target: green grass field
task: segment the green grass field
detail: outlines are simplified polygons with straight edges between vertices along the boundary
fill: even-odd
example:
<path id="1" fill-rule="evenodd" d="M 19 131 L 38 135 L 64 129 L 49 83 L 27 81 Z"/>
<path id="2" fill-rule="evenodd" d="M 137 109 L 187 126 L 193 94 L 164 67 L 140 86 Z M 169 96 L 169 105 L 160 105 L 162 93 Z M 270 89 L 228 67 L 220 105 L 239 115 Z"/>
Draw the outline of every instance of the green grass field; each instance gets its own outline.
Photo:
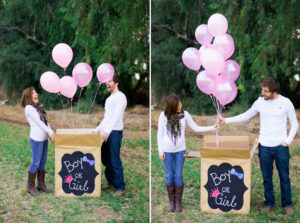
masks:
<path id="1" fill-rule="evenodd" d="M 29 127 L 21 125 L 11 124 L 0 122 L 0 222 L 87 222 L 149 222 L 149 140 L 138 137 L 132 141 L 124 137 L 121 152 L 121 157 L 123 162 L 125 181 L 127 185 L 127 194 L 122 198 L 113 198 L 109 195 L 114 191 L 101 191 L 101 197 L 97 198 L 86 198 L 82 197 L 74 198 L 65 198 L 55 197 L 54 193 L 48 194 L 41 193 L 36 197 L 31 197 L 27 192 L 27 172 L 31 163 L 31 148 L 29 144 Z M 54 191 L 54 148 L 52 144 L 49 144 L 48 157 L 46 168 L 48 174 L 46 178 L 46 183 L 48 187 Z M 106 183 L 102 169 L 102 184 Z"/>
<path id="2" fill-rule="evenodd" d="M 151 143 L 152 147 L 151 154 L 151 176 L 152 198 L 151 210 L 152 222 L 203 222 L 208 223 L 223 222 L 221 223 L 232 222 L 300 222 L 300 203 L 299 199 L 300 185 L 300 173 L 299 169 L 300 165 L 300 147 L 291 149 L 290 175 L 292 187 L 292 196 L 295 213 L 292 217 L 288 218 L 285 215 L 285 210 L 281 207 L 280 194 L 280 188 L 277 170 L 275 170 L 273 179 L 276 202 L 276 207 L 270 214 L 260 214 L 259 210 L 263 205 L 264 198 L 263 189 L 263 182 L 258 160 L 257 151 L 252 160 L 251 197 L 251 205 L 250 214 L 246 215 L 223 214 L 209 214 L 204 212 L 200 212 L 200 158 L 185 159 L 184 171 L 183 174 L 185 185 L 182 202 L 183 202 L 183 213 L 172 213 L 168 212 L 168 201 L 164 178 L 165 176 L 163 164 L 161 160 L 159 159 L 157 150 L 156 131 L 152 131 L 152 136 Z M 203 145 L 203 139 L 195 137 L 187 137 L 186 142 L 188 150 L 197 151 L 197 148 Z"/>

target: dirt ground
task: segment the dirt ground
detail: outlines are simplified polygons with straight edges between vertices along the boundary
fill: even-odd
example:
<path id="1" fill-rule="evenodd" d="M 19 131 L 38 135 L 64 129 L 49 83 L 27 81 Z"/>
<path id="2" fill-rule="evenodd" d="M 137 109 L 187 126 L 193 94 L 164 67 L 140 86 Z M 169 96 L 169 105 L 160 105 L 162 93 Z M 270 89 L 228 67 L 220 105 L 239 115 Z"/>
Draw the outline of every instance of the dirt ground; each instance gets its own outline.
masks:
<path id="1" fill-rule="evenodd" d="M 103 118 L 104 114 L 104 108 L 96 109 L 89 115 L 78 113 L 80 114 L 73 113 L 74 125 L 71 118 L 69 109 L 53 111 L 54 110 L 47 111 L 49 117 L 49 121 L 53 129 L 68 128 L 73 125 L 76 128 L 95 128 Z M 132 108 L 127 108 L 125 112 L 124 121 L 124 137 L 129 138 L 134 138 L 137 136 L 144 138 L 149 138 L 149 108 L 138 105 Z M 222 125 L 218 131 L 218 135 L 248 135 L 250 138 L 250 143 L 252 144 L 259 134 L 259 116 L 257 115 L 249 121 L 237 124 L 226 125 Z M 28 125 L 27 121 L 24 114 L 24 109 L 19 105 L 9 106 L 0 106 L 0 121 Z M 193 119 L 198 125 L 205 126 L 214 124 L 216 120 L 216 115 L 202 116 L 192 115 Z M 159 110 L 151 110 L 151 129 L 157 130 L 158 119 L 161 111 Z M 195 133 L 189 127 L 186 130 L 188 134 L 202 138 L 205 133 Z M 292 143 L 292 146 L 300 145 L 300 129 Z M 300 109 L 297 109 L 296 111 L 298 122 L 300 119 Z M 228 117 L 229 114 L 223 113 L 223 117 Z"/>
<path id="2" fill-rule="evenodd" d="M 70 113 L 70 109 L 58 110 L 51 110 L 47 111 L 49 122 L 53 130 L 63 128 L 95 128 L 100 122 L 104 116 L 104 108 L 98 108 L 93 111 L 90 115 L 73 112 L 73 122 Z M 124 129 L 123 136 L 129 139 L 139 137 L 146 139 L 150 138 L 149 137 L 149 108 L 138 105 L 132 108 L 127 108 L 125 112 L 124 121 Z M 15 105 L 11 106 L 7 105 L 3 106 L 0 105 L 0 121 L 19 124 L 24 125 L 28 125 L 24 112 L 24 108 L 19 105 Z M 76 107 L 72 109 L 76 110 Z"/>

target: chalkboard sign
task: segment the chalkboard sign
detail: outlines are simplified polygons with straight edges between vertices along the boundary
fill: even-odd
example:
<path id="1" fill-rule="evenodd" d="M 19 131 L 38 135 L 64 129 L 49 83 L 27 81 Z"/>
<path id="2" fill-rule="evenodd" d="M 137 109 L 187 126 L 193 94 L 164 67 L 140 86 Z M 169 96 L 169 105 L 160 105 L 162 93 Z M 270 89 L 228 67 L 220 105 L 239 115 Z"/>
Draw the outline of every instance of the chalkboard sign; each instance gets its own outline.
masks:
<path id="1" fill-rule="evenodd" d="M 62 177 L 62 188 L 64 192 L 68 194 L 72 193 L 77 196 L 81 196 L 85 193 L 89 194 L 94 192 L 95 186 L 95 179 L 98 174 L 95 168 L 95 160 L 94 156 L 90 153 L 85 154 L 79 151 L 69 154 L 67 153 L 62 156 L 61 161 L 61 166 L 62 168 L 58 174 Z"/>
<path id="2" fill-rule="evenodd" d="M 219 209 L 224 212 L 228 212 L 233 209 L 235 210 L 239 210 L 243 207 L 244 203 L 244 193 L 248 189 L 244 183 L 244 172 L 242 168 L 238 165 L 234 166 L 228 163 L 222 163 L 218 166 L 216 165 L 212 165 L 208 168 L 207 175 L 208 180 L 206 185 L 204 186 L 208 193 L 208 203 L 211 209 Z"/>

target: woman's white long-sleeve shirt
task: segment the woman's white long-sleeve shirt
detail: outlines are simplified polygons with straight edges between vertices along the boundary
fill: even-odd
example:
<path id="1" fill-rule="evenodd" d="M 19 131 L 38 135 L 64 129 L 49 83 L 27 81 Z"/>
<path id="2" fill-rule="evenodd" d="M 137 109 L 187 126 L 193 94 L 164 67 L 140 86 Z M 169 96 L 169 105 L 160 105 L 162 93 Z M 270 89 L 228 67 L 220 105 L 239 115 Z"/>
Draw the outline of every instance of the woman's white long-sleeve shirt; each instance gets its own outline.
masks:
<path id="1" fill-rule="evenodd" d="M 259 141 L 261 145 L 269 147 L 273 147 L 277 146 L 283 142 L 290 144 L 294 138 L 297 132 L 298 128 L 298 123 L 294 107 L 291 101 L 287 98 L 283 96 L 279 95 L 276 99 L 266 100 L 262 97 L 260 97 L 257 99 L 249 110 L 237 116 L 225 119 L 225 123 L 235 123 L 242 122 L 248 120 L 254 116 L 258 113 L 260 114 L 260 132 Z M 290 131 L 288 136 L 287 134 L 287 119 L 288 117 L 291 127 Z"/>
<path id="2" fill-rule="evenodd" d="M 25 114 L 26 118 L 29 123 L 30 127 L 30 138 L 36 141 L 40 141 L 38 142 L 45 141 L 47 138 L 47 133 L 48 135 L 52 135 L 54 134 L 49 124 L 49 122 L 47 126 L 46 127 L 45 123 L 40 120 L 40 117 L 38 112 L 34 107 L 30 105 L 26 105 L 25 110 Z"/>
<path id="3" fill-rule="evenodd" d="M 181 135 L 177 137 L 176 144 L 175 144 L 170 137 L 171 135 L 172 134 L 168 133 L 167 126 L 167 118 L 164 113 L 164 112 L 161 113 L 159 118 L 158 125 L 157 139 L 158 147 L 159 152 L 168 152 L 172 153 L 181 151 L 186 150 L 185 135 L 185 130 L 186 124 L 193 130 L 197 132 L 213 131 L 214 127 L 213 126 L 203 127 L 197 125 L 193 120 L 190 114 L 186 111 L 184 111 L 184 116 L 181 120 L 180 118 L 181 131 Z"/>

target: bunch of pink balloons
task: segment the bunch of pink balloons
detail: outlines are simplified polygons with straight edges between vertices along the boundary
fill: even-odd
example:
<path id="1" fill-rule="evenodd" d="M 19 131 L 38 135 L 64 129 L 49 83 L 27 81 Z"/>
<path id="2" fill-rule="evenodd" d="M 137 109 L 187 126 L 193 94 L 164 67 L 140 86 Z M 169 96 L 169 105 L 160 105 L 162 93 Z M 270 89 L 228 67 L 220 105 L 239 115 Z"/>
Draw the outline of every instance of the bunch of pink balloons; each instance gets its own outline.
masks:
<path id="1" fill-rule="evenodd" d="M 206 94 L 210 95 L 214 95 L 222 106 L 228 104 L 234 100 L 237 94 L 237 88 L 234 82 L 239 76 L 240 72 L 240 68 L 237 62 L 233 60 L 227 60 L 233 55 L 234 49 L 234 42 L 232 37 L 227 33 L 228 25 L 227 19 L 222 14 L 216 13 L 209 17 L 208 24 L 202 24 L 198 26 L 195 32 L 195 36 L 198 42 L 202 45 L 199 50 L 193 47 L 187 48 L 182 55 L 183 64 L 190 69 L 198 72 L 196 82 L 199 89 Z M 205 70 L 199 72 L 202 65 Z"/>
<path id="2" fill-rule="evenodd" d="M 80 62 L 73 67 L 72 73 L 72 77 L 68 76 L 65 76 L 60 79 L 57 74 L 51 71 L 48 71 L 42 74 L 40 81 L 42 88 L 48 92 L 53 93 L 59 93 L 63 95 L 68 98 L 72 99 L 76 93 L 77 89 L 77 85 L 82 89 L 91 81 L 93 74 L 92 69 L 88 63 Z M 65 43 L 59 43 L 53 48 L 52 53 L 52 57 L 55 63 L 61 67 L 66 71 L 67 68 L 71 62 L 73 57 L 73 52 L 71 47 Z M 112 65 L 108 63 L 104 63 L 99 66 L 97 70 L 97 77 L 100 83 L 104 83 L 112 79 L 114 73 L 114 69 Z"/>

